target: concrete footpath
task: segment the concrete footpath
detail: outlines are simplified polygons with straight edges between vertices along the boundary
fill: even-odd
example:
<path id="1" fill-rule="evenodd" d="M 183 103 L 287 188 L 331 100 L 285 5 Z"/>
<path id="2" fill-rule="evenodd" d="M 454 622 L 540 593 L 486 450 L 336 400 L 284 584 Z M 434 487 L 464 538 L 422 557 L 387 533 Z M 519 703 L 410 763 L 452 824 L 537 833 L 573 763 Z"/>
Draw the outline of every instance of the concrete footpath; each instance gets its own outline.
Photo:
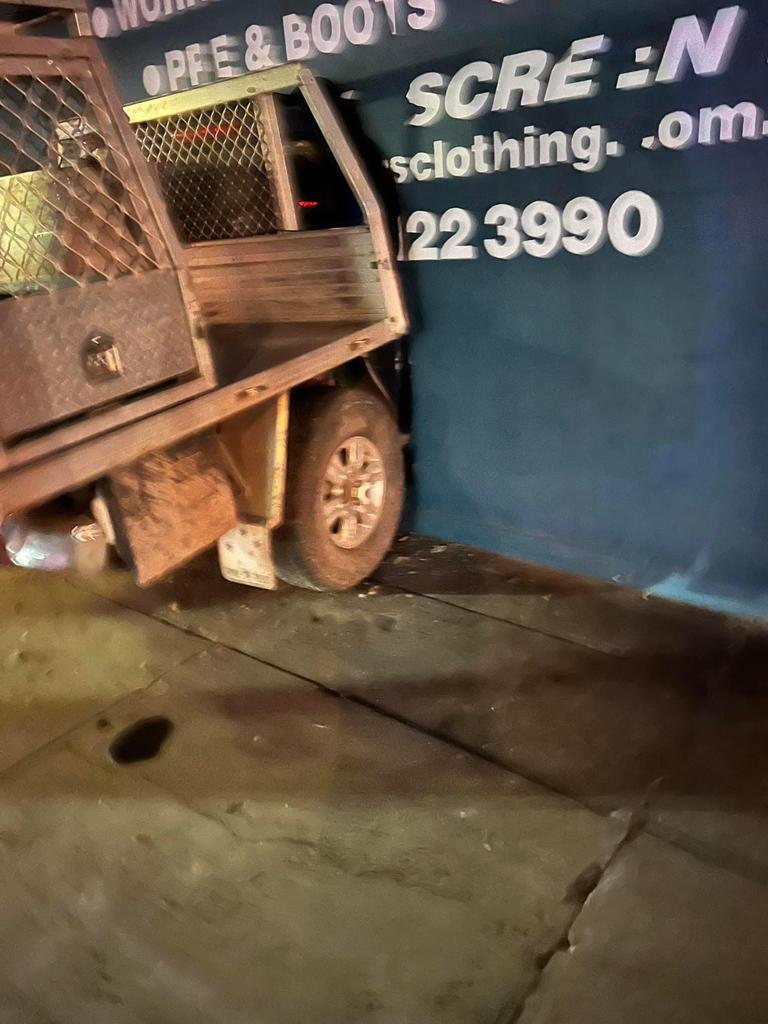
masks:
<path id="1" fill-rule="evenodd" d="M 350 594 L 324 595 L 292 590 L 269 594 L 224 583 L 207 557 L 152 591 L 139 591 L 121 571 L 86 581 L 3 569 L 0 610 L 0 1024 L 565 1024 L 766 1024 L 768 1020 L 768 696 L 763 634 L 727 620 L 422 538 L 403 538 L 375 580 Z"/>

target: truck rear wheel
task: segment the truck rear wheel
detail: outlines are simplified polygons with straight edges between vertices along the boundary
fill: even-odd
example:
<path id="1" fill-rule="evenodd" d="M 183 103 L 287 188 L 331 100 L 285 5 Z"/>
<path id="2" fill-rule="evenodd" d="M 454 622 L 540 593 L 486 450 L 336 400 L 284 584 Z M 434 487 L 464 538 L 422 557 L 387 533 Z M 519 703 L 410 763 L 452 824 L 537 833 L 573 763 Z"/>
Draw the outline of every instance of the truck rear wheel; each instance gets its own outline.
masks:
<path id="1" fill-rule="evenodd" d="M 273 548 L 278 577 L 291 585 L 322 591 L 339 591 L 355 586 L 376 569 L 392 544 L 402 511 L 404 488 L 402 441 L 392 411 L 381 396 L 363 387 L 341 387 L 305 395 L 298 394 L 292 404 L 284 524 L 275 534 Z"/>

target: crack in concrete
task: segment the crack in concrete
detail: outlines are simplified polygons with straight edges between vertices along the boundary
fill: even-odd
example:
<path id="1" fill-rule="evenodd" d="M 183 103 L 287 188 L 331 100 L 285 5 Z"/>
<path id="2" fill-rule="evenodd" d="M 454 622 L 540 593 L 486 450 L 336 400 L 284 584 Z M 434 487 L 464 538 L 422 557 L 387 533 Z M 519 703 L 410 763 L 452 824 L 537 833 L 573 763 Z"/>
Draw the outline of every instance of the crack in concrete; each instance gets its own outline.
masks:
<path id="1" fill-rule="evenodd" d="M 421 890 L 436 898 L 463 903 L 471 902 L 471 893 L 465 890 L 443 889 L 426 881 L 413 878 L 401 869 L 394 867 L 357 867 L 341 854 L 322 842 L 291 836 L 271 836 L 260 838 L 246 836 L 231 828 L 226 820 L 193 804 L 187 797 L 165 782 L 160 782 L 147 773 L 140 772 L 142 779 L 154 788 L 170 796 L 189 812 L 222 829 L 233 842 L 251 846 L 263 846 L 269 844 L 283 844 L 311 850 L 325 863 L 346 876 L 359 879 L 383 879 L 403 887 Z M 91 762 L 77 751 L 72 751 L 86 763 Z M 253 882 L 265 874 L 261 872 L 250 881 Z M 258 905 L 246 899 L 247 903 L 252 906 Z"/>
<path id="2" fill-rule="evenodd" d="M 474 747 L 437 730 L 413 721 L 393 711 L 368 701 L 356 693 L 335 689 L 310 677 L 302 675 L 275 662 L 268 661 L 232 645 L 185 626 L 167 620 L 105 594 L 99 593 L 101 599 L 114 605 L 168 626 L 186 635 L 203 641 L 211 647 L 216 647 L 250 659 L 306 683 L 330 697 L 350 702 L 423 735 L 444 744 L 561 797 L 599 817 L 606 817 L 606 812 L 599 810 L 575 794 L 556 787 L 529 771 L 502 761 L 485 751 Z M 735 875 L 766 884 L 765 878 L 731 864 L 723 863 L 709 851 L 671 837 L 648 821 L 647 831 L 658 840 L 695 858 L 703 863 L 728 870 Z M 653 796 L 662 780 L 658 778 L 649 788 L 645 798 L 636 808 L 628 807 L 632 820 L 641 815 L 645 822 L 650 816 L 645 805 Z M 737 629 L 731 650 L 732 657 L 740 648 L 741 638 Z M 72 580 L 72 585 L 90 593 L 94 592 Z M 483 613 L 463 608 L 468 614 L 481 615 Z M 715 686 L 721 681 L 716 677 Z"/>
<path id="3" fill-rule="evenodd" d="M 270 661 L 200 631 L 165 619 L 109 596 L 99 593 L 100 597 L 116 606 L 176 629 L 184 635 L 203 640 L 210 645 L 244 657 L 306 683 L 330 697 L 346 701 L 395 722 L 424 736 L 444 744 L 478 759 L 508 774 L 513 775 L 561 797 L 599 817 L 605 817 L 604 813 L 598 811 L 580 798 L 514 766 L 505 763 L 484 751 L 422 724 L 411 720 L 392 710 L 373 703 L 356 693 L 332 687 L 314 678 L 303 675 L 276 662 Z"/>
<path id="4" fill-rule="evenodd" d="M 588 650 L 594 653 L 603 654 L 609 657 L 621 656 L 625 653 L 621 648 L 605 646 L 583 639 L 582 640 L 559 633 L 552 632 L 526 623 L 509 619 L 486 611 L 468 607 L 455 601 L 451 601 L 438 594 L 425 594 L 419 591 L 410 590 L 404 586 L 396 584 L 386 584 L 389 589 L 437 603 L 441 606 L 458 610 L 490 620 L 514 629 L 518 629 L 541 636 L 554 641 Z"/>
<path id="5" fill-rule="evenodd" d="M 551 962 L 558 955 L 573 949 L 570 937 L 577 922 L 584 909 L 620 855 L 646 828 L 652 797 L 662 780 L 657 778 L 647 789 L 641 805 L 632 815 L 623 834 L 614 848 L 602 862 L 589 865 L 569 886 L 566 895 L 566 901 L 574 904 L 574 908 L 565 928 L 555 941 L 535 958 L 536 970 L 526 991 L 522 997 L 506 1004 L 501 1009 L 493 1024 L 518 1024 L 531 1001 L 539 991 Z"/>
<path id="6" fill-rule="evenodd" d="M 191 813 L 219 827 L 236 843 L 255 846 L 263 846 L 269 844 L 283 844 L 311 850 L 325 863 L 346 876 L 361 879 L 385 879 L 407 888 L 419 889 L 438 898 L 465 903 L 471 902 L 471 893 L 465 890 L 441 888 L 426 881 L 413 878 L 401 869 L 389 866 L 375 867 L 357 867 L 341 854 L 325 843 L 293 836 L 280 836 L 254 837 L 244 835 L 230 826 L 226 820 L 215 813 L 206 811 L 192 803 L 190 799 L 166 782 L 160 782 L 147 773 L 139 772 L 144 781 L 171 797 Z"/>

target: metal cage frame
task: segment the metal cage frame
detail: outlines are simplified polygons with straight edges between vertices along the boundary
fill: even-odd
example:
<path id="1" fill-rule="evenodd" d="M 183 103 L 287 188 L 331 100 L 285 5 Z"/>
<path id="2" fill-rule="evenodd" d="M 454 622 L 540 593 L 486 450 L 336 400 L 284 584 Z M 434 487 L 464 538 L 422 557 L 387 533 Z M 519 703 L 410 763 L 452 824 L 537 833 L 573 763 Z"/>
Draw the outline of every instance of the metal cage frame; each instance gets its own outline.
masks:
<path id="1" fill-rule="evenodd" d="M 406 333 L 409 325 L 384 208 L 367 173 L 360 163 L 346 129 L 322 81 L 300 62 L 294 62 L 160 97 L 127 105 L 125 109 L 131 124 L 191 113 L 229 102 L 251 99 L 259 105 L 274 160 L 273 167 L 281 230 L 301 231 L 293 176 L 285 154 L 282 119 L 273 94 L 297 90 L 301 93 L 360 206 L 366 224 L 370 230 L 383 290 L 388 321 L 400 336 Z"/>

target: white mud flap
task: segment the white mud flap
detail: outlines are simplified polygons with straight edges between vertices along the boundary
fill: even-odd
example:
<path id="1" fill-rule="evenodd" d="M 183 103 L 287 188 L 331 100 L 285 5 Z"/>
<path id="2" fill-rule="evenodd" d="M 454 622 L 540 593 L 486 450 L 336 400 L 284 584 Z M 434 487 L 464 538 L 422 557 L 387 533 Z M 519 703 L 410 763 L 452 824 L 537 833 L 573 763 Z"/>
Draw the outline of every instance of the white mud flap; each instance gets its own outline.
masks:
<path id="1" fill-rule="evenodd" d="M 278 586 L 272 555 L 271 528 L 261 524 L 246 524 L 242 523 L 219 539 L 218 547 L 220 568 L 223 577 L 229 581 L 267 590 L 275 590 Z"/>

